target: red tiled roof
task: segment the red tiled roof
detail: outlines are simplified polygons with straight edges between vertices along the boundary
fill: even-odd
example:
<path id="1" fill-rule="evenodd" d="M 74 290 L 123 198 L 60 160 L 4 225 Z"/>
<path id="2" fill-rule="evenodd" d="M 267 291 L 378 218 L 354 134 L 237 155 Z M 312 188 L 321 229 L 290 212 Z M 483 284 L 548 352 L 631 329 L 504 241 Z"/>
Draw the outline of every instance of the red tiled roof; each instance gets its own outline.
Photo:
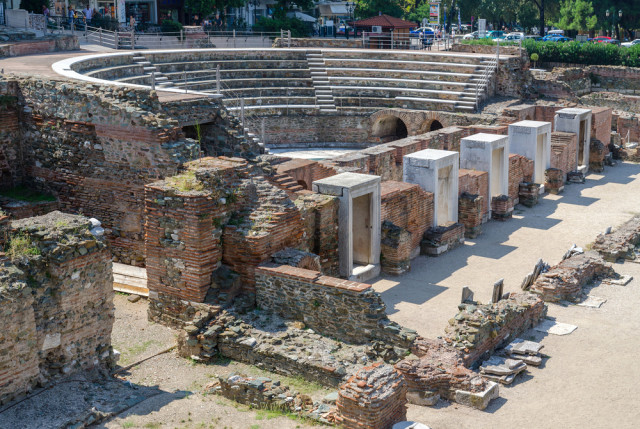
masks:
<path id="1" fill-rule="evenodd" d="M 353 26 L 357 27 L 380 26 L 384 28 L 411 28 L 419 26 L 416 23 L 407 21 L 384 14 L 353 22 Z"/>

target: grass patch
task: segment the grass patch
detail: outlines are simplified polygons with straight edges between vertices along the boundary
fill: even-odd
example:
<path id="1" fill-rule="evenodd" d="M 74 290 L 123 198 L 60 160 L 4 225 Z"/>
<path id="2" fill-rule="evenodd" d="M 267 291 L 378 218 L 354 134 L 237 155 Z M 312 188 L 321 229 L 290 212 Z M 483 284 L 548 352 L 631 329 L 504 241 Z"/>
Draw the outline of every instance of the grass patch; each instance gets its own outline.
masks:
<path id="1" fill-rule="evenodd" d="M 166 180 L 168 185 L 177 190 L 182 192 L 197 191 L 204 191 L 204 184 L 197 179 L 194 171 L 189 170 L 179 175 L 171 177 Z"/>
<path id="2" fill-rule="evenodd" d="M 23 256 L 31 256 L 40 255 L 41 253 L 37 246 L 33 243 L 30 237 L 25 235 L 20 234 L 12 237 L 7 247 L 6 252 L 10 259 L 12 259 Z"/>
<path id="3" fill-rule="evenodd" d="M 144 425 L 144 428 L 151 429 L 156 429 L 161 428 L 162 424 L 163 423 L 157 422 L 149 422 Z"/>
<path id="4" fill-rule="evenodd" d="M 252 425 L 251 424 L 250 429 L 259 429 L 260 427 L 260 425 L 256 424 Z"/>
<path id="5" fill-rule="evenodd" d="M 135 422 L 132 421 L 132 420 L 129 420 L 125 421 L 121 424 L 124 429 L 126 429 L 131 428 L 135 426 Z"/>
<path id="6" fill-rule="evenodd" d="M 1 192 L 3 196 L 17 200 L 29 202 L 47 202 L 56 201 L 56 198 L 52 195 L 41 193 L 33 189 L 22 186 L 17 186 L 17 187 Z"/>

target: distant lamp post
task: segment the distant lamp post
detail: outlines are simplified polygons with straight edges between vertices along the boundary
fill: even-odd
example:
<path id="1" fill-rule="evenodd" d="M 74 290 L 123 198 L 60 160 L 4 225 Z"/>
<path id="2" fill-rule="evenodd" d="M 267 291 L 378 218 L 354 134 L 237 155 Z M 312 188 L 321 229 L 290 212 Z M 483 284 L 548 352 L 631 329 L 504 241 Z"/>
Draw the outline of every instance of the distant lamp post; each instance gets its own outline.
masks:
<path id="1" fill-rule="evenodd" d="M 612 38 L 615 32 L 615 9 L 611 9 L 613 10 L 611 11 L 607 8 L 606 13 L 607 19 L 610 15 L 611 16 L 612 22 L 611 36 Z M 622 10 L 619 10 L 618 13 L 619 20 L 621 20 L 623 14 Z"/>
<path id="2" fill-rule="evenodd" d="M 353 21 L 352 16 L 356 6 L 356 2 L 348 2 L 350 1 L 346 2 L 346 8 L 348 13 L 349 19 L 351 22 Z M 348 21 L 345 25 L 345 31 L 346 39 L 349 39 L 349 23 Z"/>

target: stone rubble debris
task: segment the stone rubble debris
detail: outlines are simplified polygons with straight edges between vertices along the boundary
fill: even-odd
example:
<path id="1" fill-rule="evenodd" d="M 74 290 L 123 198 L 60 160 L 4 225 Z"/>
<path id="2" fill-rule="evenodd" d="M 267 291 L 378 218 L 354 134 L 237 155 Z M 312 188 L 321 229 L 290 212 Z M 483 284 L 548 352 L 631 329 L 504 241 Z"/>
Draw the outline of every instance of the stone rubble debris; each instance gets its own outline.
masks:
<path id="1" fill-rule="evenodd" d="M 523 291 L 527 291 L 535 281 L 536 281 L 540 274 L 545 273 L 550 269 L 549 265 L 540 258 L 534 267 L 534 270 L 525 277 L 522 284 L 521 283 L 521 288 Z"/>
<path id="2" fill-rule="evenodd" d="M 480 367 L 481 374 L 487 379 L 498 382 L 505 385 L 511 384 L 517 375 L 527 369 L 527 365 L 523 360 L 519 359 L 506 358 L 495 355 L 482 363 Z"/>
<path id="3" fill-rule="evenodd" d="M 514 357 L 523 361 L 528 365 L 539 366 L 542 362 L 542 357 L 539 351 L 544 347 L 542 344 L 532 341 L 517 338 L 509 344 L 503 351 L 508 357 Z"/>
<path id="4" fill-rule="evenodd" d="M 579 306 L 591 308 L 599 308 L 607 301 L 605 298 L 601 298 L 589 295 L 587 295 L 584 300 L 577 304 Z"/>

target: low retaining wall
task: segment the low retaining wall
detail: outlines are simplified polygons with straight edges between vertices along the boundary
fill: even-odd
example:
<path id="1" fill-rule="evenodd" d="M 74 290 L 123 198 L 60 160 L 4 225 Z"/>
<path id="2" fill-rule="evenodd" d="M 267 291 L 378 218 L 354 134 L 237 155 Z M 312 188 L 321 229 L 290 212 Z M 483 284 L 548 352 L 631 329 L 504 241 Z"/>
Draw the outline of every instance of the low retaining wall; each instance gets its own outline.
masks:
<path id="1" fill-rule="evenodd" d="M 274 312 L 283 318 L 302 321 L 309 327 L 322 334 L 356 344 L 361 344 L 374 339 L 383 339 L 395 344 L 401 344 L 407 348 L 416 337 L 415 332 L 401 327 L 387 319 L 386 306 L 379 294 L 372 289 L 371 285 L 325 276 L 318 272 L 284 265 L 265 264 L 256 269 L 256 303 L 260 308 Z"/>
<path id="2" fill-rule="evenodd" d="M 79 50 L 79 44 L 77 36 L 65 35 L 56 35 L 42 39 L 14 42 L 4 45 L 0 43 L 0 58 L 47 53 L 52 52 L 70 51 Z"/>
<path id="3" fill-rule="evenodd" d="M 449 344 L 463 352 L 462 359 L 464 365 L 468 367 L 472 365 L 486 353 L 490 353 L 503 344 L 516 338 L 519 334 L 536 325 L 546 314 L 546 307 L 543 301 L 535 295 L 530 293 L 524 293 L 516 294 L 512 293 L 507 299 L 503 299 L 494 304 L 477 305 L 473 304 L 461 304 L 459 313 L 449 321 L 449 325 L 445 330 L 445 341 Z"/>
<path id="4" fill-rule="evenodd" d="M 276 38 L 271 46 L 275 48 L 300 47 L 334 48 L 363 48 L 363 43 L 361 38 L 353 38 L 347 39 L 343 37 L 341 38 L 292 38 L 290 39 L 286 37 L 282 38 Z"/>

